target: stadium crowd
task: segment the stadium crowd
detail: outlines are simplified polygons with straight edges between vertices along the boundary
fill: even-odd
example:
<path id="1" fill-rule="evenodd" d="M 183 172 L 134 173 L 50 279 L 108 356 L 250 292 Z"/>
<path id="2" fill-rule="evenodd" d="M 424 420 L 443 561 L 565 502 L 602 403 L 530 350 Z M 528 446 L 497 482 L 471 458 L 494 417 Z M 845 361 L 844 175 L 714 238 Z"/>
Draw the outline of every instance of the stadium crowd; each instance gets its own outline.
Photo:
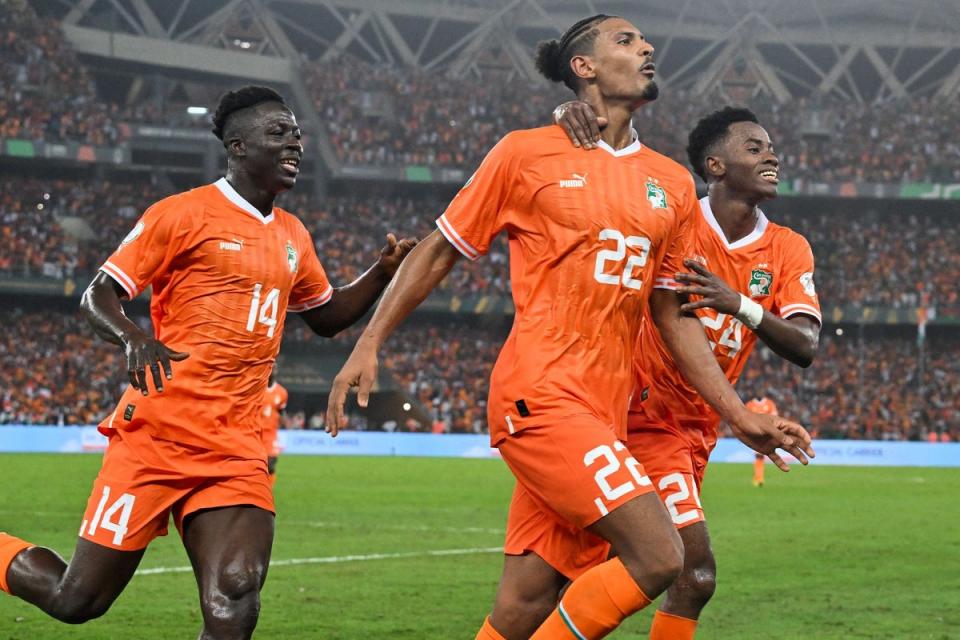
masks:
<path id="1" fill-rule="evenodd" d="M 307 65 L 307 82 L 334 149 L 342 163 L 360 165 L 406 164 L 459 167 L 471 172 L 494 143 L 508 130 L 540 126 L 550 121 L 552 109 L 572 96 L 556 87 L 533 86 L 518 78 L 485 82 L 472 78 L 452 78 L 408 69 L 379 67 L 345 57 L 334 63 Z M 823 182 L 960 182 L 960 114 L 952 102 L 920 98 L 890 100 L 858 106 L 854 101 L 828 98 L 798 100 L 782 105 L 761 97 L 749 102 L 781 153 L 782 172 L 787 178 Z M 686 165 L 685 136 L 699 118 L 728 101 L 721 96 L 665 91 L 658 100 L 640 109 L 634 121 L 644 143 Z"/>
<path id="2" fill-rule="evenodd" d="M 813 246 L 817 263 L 817 285 L 823 306 L 846 305 L 902 308 L 921 306 L 956 308 L 960 303 L 954 275 L 960 272 L 960 255 L 952 248 L 960 245 L 960 228 L 946 219 L 915 214 L 881 217 L 851 213 L 840 222 L 834 213 L 812 212 L 802 215 L 771 215 L 772 219 L 803 233 Z M 87 181 L 31 178 L 0 174 L 0 274 L 59 278 L 84 277 L 93 272 L 114 249 L 146 206 L 165 195 L 163 190 L 143 180 Z M 374 262 L 388 232 L 422 237 L 431 232 L 446 203 L 436 195 L 404 196 L 374 190 L 330 196 L 318 202 L 302 191 L 283 195 L 281 205 L 298 214 L 313 234 L 319 256 L 336 283 L 351 281 Z M 483 259 L 474 262 L 463 260 L 442 286 L 461 295 L 510 295 L 506 242 L 500 238 Z M 88 240 L 66 232 L 60 221 L 64 216 L 83 220 Z"/>
<path id="3" fill-rule="evenodd" d="M 118 348 L 96 337 L 78 313 L 26 311 L 15 306 L 4 305 L 0 317 L 4 330 L 0 336 L 0 424 L 30 424 L 53 425 L 98 423 L 113 407 L 127 380 L 123 355 Z"/>
<path id="4" fill-rule="evenodd" d="M 918 343 L 912 336 L 874 335 L 861 343 L 858 338 L 825 332 L 816 362 L 806 371 L 788 364 L 761 345 L 744 372 L 739 388 L 744 397 L 771 396 L 784 414 L 812 428 L 818 438 L 960 441 L 960 339 L 938 336 L 927 339 L 921 368 Z M 0 341 L 0 424 L 95 424 L 109 413 L 127 381 L 121 350 L 95 337 L 78 313 L 27 311 L 12 305 L 0 313 L 5 332 Z M 430 424 L 385 425 L 390 429 L 466 433 L 486 432 L 486 399 L 490 372 L 507 330 L 501 321 L 473 326 L 459 320 L 406 323 L 393 335 L 384 349 L 381 364 L 395 379 L 403 392 L 430 416 Z M 293 411 L 284 419 L 288 428 L 322 428 L 322 418 Z M 314 340 L 299 322 L 289 322 L 283 349 L 296 349 L 299 341 Z M 338 347 L 351 347 L 359 333 L 359 326 L 336 337 Z M 351 428 L 384 428 L 355 421 Z"/>
<path id="5" fill-rule="evenodd" d="M 398 67 L 375 66 L 345 55 L 335 61 L 303 61 L 303 76 L 339 161 L 353 165 L 421 165 L 455 167 L 471 172 L 504 132 L 547 124 L 553 107 L 571 96 L 556 86 L 534 85 L 515 77 L 481 81 Z M 810 97 L 779 104 L 760 96 L 749 103 L 770 132 L 781 155 L 784 177 L 822 182 L 960 182 L 960 111 L 953 102 L 920 97 L 871 101 L 865 104 L 828 97 Z M 154 95 L 133 104 L 119 104 L 98 95 L 91 71 L 80 62 L 53 19 L 40 18 L 24 0 L 9 0 L 0 7 L 0 137 L 107 144 L 122 142 L 129 133 L 129 124 L 207 125 L 185 116 L 183 105 Z M 645 143 L 685 164 L 685 136 L 697 119 L 729 100 L 717 95 L 665 90 L 657 101 L 641 109 L 635 121 Z"/>

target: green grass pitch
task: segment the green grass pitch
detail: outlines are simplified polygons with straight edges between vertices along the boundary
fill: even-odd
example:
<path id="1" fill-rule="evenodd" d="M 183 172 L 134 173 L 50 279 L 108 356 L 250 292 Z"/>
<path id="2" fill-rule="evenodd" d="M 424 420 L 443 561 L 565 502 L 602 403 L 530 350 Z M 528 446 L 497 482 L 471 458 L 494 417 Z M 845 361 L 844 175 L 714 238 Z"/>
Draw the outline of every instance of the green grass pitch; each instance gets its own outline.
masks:
<path id="1" fill-rule="evenodd" d="M 960 471 L 943 469 L 798 468 L 786 476 L 769 467 L 767 487 L 753 489 L 749 466 L 717 464 L 710 469 L 703 495 L 719 566 L 719 590 L 702 617 L 698 640 L 749 639 L 960 639 Z M 316 559 L 311 562 L 274 565 L 264 591 L 258 638 L 352 640 L 373 638 L 471 640 L 491 605 L 501 567 L 501 555 L 488 549 L 500 546 L 512 478 L 501 461 L 397 458 L 281 457 L 277 487 L 278 515 L 274 561 Z M 137 575 L 106 617 L 76 628 L 59 624 L 16 599 L 0 594 L 0 640 L 195 638 L 201 624 L 195 583 L 190 572 Z M 6 484 L 0 492 L 0 528 L 69 555 L 100 457 L 88 455 L 20 455 L 0 454 Z M 152 544 L 140 568 L 183 567 L 189 563 L 174 532 Z M 647 610 L 626 623 L 611 638 L 645 639 L 651 613 Z"/>

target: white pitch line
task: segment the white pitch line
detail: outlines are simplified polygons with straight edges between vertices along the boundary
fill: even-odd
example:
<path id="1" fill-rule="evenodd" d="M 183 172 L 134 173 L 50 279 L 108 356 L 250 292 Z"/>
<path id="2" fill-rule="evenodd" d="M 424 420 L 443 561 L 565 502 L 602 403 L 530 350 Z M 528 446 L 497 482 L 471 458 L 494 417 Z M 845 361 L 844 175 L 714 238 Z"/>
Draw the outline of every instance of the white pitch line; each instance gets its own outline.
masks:
<path id="1" fill-rule="evenodd" d="M 379 530 L 428 532 L 463 533 L 480 533 L 501 535 L 505 534 L 505 529 L 473 527 L 445 527 L 423 526 L 395 525 L 387 525 L 378 523 L 375 527 Z M 342 528 L 346 529 L 353 528 L 359 528 L 363 526 L 355 523 L 349 524 L 338 522 L 316 521 L 297 521 L 296 524 L 302 524 L 314 528 Z"/>
<path id="2" fill-rule="evenodd" d="M 269 563 L 271 567 L 317 564 L 331 564 L 348 562 L 425 557 L 452 556 L 492 553 L 502 553 L 503 547 L 495 547 L 452 549 L 415 552 L 384 553 L 355 555 L 319 557 L 279 560 L 274 560 Z M 193 568 L 189 566 L 182 566 L 178 567 L 160 567 L 136 570 L 135 575 L 152 575 L 174 573 L 185 573 L 192 572 Z"/>

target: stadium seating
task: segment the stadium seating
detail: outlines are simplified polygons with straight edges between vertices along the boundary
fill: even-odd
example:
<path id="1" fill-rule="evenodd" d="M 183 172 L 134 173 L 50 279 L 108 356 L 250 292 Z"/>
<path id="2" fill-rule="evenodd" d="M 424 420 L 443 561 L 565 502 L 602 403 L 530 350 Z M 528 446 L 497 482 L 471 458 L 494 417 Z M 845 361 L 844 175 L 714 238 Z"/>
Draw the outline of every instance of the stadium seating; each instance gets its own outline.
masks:
<path id="1" fill-rule="evenodd" d="M 787 364 L 762 346 L 752 358 L 739 385 L 744 396 L 765 395 L 773 397 L 784 414 L 809 426 L 818 437 L 859 439 L 926 440 L 933 433 L 953 441 L 960 439 L 960 339 L 937 336 L 927 340 L 922 377 L 916 340 L 911 336 L 875 335 L 861 345 L 856 337 L 833 335 L 826 331 L 816 363 L 806 371 Z M 127 378 L 121 351 L 97 338 L 78 314 L 29 311 L 16 307 L 0 312 L 5 331 L 0 341 L 0 424 L 93 424 L 111 412 Z M 502 323 L 476 327 L 462 321 L 405 324 L 392 336 L 383 352 L 382 365 L 427 412 L 433 424 L 418 427 L 439 432 L 474 433 L 486 432 L 486 397 L 490 372 L 508 328 Z M 302 323 L 290 322 L 285 335 L 285 349 L 296 349 L 299 341 L 320 339 L 308 336 Z M 286 418 L 289 428 L 320 427 L 319 415 L 312 420 L 294 412 Z M 339 346 L 353 345 L 360 329 L 353 329 L 335 338 Z M 368 425 L 376 430 L 384 425 Z"/>
<path id="2" fill-rule="evenodd" d="M 332 146 L 342 163 L 354 165 L 422 165 L 456 167 L 471 171 L 505 131 L 547 124 L 553 107 L 571 96 L 560 86 L 533 85 L 518 78 L 488 83 L 399 68 L 377 67 L 347 56 L 329 62 L 304 61 L 302 72 Z M 859 105 L 852 101 L 801 99 L 781 106 L 758 96 L 749 104 L 769 131 L 781 155 L 785 178 L 824 182 L 960 182 L 960 112 L 952 102 L 912 97 Z M 208 125 L 186 117 L 181 103 L 162 106 L 153 100 L 123 106 L 98 95 L 91 75 L 62 38 L 56 21 L 37 17 L 28 6 L 15 4 L 0 13 L 0 90 L 0 137 L 111 144 L 123 141 L 130 124 Z M 658 100 L 639 111 L 635 123 L 645 143 L 685 164 L 685 136 L 697 119 L 726 102 L 721 97 L 665 90 Z M 827 125 L 814 131 L 807 125 L 814 120 Z"/>

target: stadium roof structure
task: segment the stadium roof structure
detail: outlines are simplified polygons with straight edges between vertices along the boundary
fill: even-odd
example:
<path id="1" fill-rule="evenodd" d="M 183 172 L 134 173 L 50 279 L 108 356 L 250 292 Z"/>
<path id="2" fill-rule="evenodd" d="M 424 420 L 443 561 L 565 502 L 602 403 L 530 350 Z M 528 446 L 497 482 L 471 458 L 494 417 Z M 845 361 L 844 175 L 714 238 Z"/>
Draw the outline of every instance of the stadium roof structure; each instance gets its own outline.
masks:
<path id="1" fill-rule="evenodd" d="M 601 12 L 622 15 L 635 22 L 657 47 L 658 74 L 665 85 L 700 92 L 723 90 L 747 94 L 763 92 L 782 102 L 806 96 L 831 96 L 860 103 L 891 97 L 925 96 L 954 99 L 960 94 L 960 0 L 673 0 L 385 0 L 37 0 L 33 3 L 42 13 L 62 19 L 65 33 L 79 52 L 89 55 L 296 85 L 296 65 L 305 57 L 328 62 L 346 54 L 375 64 L 400 65 L 461 76 L 505 72 L 538 81 L 531 55 L 536 41 L 557 35 L 579 18 Z"/>

